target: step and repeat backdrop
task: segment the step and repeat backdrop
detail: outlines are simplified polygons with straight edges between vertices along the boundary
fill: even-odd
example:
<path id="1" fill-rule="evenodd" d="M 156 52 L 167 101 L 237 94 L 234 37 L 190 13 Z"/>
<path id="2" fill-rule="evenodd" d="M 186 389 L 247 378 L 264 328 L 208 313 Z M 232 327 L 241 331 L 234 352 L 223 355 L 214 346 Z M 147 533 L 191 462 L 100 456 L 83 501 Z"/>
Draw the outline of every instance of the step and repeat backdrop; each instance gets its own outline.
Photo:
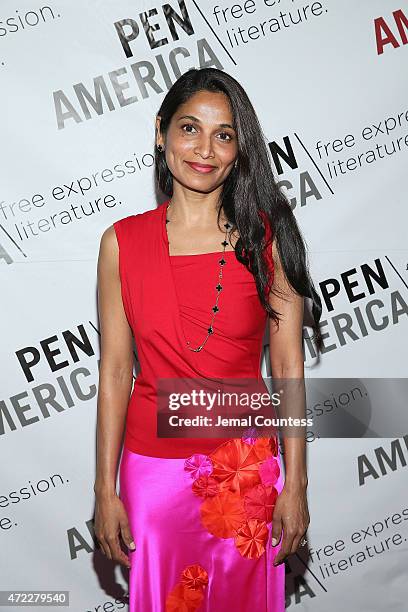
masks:
<path id="1" fill-rule="evenodd" d="M 113 565 L 99 552 L 93 531 L 96 409 L 100 352 L 96 276 L 100 238 L 104 230 L 121 217 L 155 208 L 158 202 L 154 184 L 154 117 L 170 84 L 191 67 L 213 66 L 229 72 L 243 84 L 256 109 L 269 145 L 275 175 L 290 200 L 308 247 L 311 273 L 323 303 L 322 329 L 325 349 L 318 359 L 307 326 L 303 329 L 306 378 L 390 379 L 407 377 L 408 267 L 406 188 L 408 160 L 408 5 L 400 0 L 239 0 L 210 0 L 47 2 L 3 0 L 0 7 L 0 81 L 1 179 L 0 202 L 1 346 L 0 445 L 1 463 L 0 510 L 1 590 L 69 590 L 71 609 L 79 612 L 127 610 L 127 569 Z M 312 612 L 407 610 L 406 589 L 408 502 L 406 494 L 408 428 L 392 437 L 368 429 L 356 438 L 308 438 L 310 524 L 307 544 L 286 562 L 287 609 Z M 266 333 L 262 365 L 264 378 L 271 376 Z M 347 390 L 339 382 L 329 399 L 334 405 Z M 392 397 L 380 409 L 392 420 Z"/>

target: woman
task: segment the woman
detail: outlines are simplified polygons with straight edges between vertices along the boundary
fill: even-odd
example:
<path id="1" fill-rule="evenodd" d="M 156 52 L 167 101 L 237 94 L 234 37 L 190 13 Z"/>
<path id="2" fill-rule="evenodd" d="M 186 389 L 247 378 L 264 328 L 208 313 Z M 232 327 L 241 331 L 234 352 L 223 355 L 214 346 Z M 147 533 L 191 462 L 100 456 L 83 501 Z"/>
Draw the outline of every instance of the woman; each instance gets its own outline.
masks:
<path id="1" fill-rule="evenodd" d="M 320 347 L 319 320 L 322 307 L 308 272 L 303 241 L 289 204 L 279 190 L 270 167 L 265 140 L 251 102 L 240 84 L 228 74 L 215 68 L 189 70 L 179 78 L 166 95 L 156 117 L 156 184 L 169 198 L 157 208 L 116 221 L 102 236 L 98 265 L 98 289 L 101 335 L 101 355 L 98 412 L 95 532 L 103 553 L 130 568 L 130 612 L 183 610 L 220 611 L 227 607 L 243 612 L 249 610 L 280 612 L 284 611 L 284 559 L 298 548 L 309 523 L 306 494 L 307 482 L 304 437 L 284 437 L 285 483 L 276 435 L 268 438 L 246 432 L 241 437 L 209 438 L 166 438 L 157 436 L 157 384 L 159 379 L 187 377 L 209 380 L 225 377 L 261 379 L 260 366 L 263 333 L 269 316 L 271 369 L 274 378 L 303 379 L 302 327 L 304 295 L 312 300 L 316 340 Z M 141 368 L 129 399 L 132 386 L 132 335 L 135 339 Z M 116 491 L 116 472 L 123 431 L 125 435 L 120 468 L 120 496 Z M 122 552 L 119 535 L 130 552 Z"/>

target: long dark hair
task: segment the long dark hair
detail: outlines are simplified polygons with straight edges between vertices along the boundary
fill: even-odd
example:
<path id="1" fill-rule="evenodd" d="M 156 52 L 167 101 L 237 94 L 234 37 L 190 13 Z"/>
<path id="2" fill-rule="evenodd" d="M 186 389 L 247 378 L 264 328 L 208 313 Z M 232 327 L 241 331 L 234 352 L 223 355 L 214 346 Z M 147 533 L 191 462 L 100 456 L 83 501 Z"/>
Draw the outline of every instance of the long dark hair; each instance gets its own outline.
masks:
<path id="1" fill-rule="evenodd" d="M 237 165 L 233 167 L 223 185 L 218 212 L 218 224 L 222 208 L 227 219 L 239 233 L 239 238 L 235 246 L 236 257 L 254 276 L 260 301 L 271 318 L 278 324 L 280 313 L 273 309 L 268 300 L 270 290 L 284 298 L 284 294 L 274 284 L 265 253 L 266 248 L 272 249 L 271 242 L 276 236 L 276 247 L 288 282 L 298 294 L 311 299 L 315 342 L 317 350 L 321 349 L 322 339 L 319 323 L 322 311 L 321 300 L 315 289 L 309 273 L 305 244 L 289 202 L 278 186 L 268 156 L 267 142 L 252 104 L 242 86 L 230 74 L 215 68 L 191 69 L 183 74 L 172 86 L 163 100 L 157 115 L 161 117 L 160 130 L 164 136 L 178 107 L 199 91 L 208 91 L 226 94 L 230 103 L 238 145 Z M 173 178 L 166 162 L 164 153 L 155 147 L 155 173 L 157 184 L 163 193 L 171 198 L 173 191 Z"/>

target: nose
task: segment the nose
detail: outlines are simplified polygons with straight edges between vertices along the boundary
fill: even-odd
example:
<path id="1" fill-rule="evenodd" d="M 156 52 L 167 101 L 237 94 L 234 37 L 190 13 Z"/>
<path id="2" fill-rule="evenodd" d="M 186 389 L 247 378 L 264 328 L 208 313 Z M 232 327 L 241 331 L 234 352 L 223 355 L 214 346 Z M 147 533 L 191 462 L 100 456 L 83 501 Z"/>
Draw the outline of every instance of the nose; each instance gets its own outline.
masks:
<path id="1" fill-rule="evenodd" d="M 194 152 L 202 158 L 205 159 L 214 157 L 214 153 L 213 150 L 211 137 L 210 135 L 206 136 L 205 134 L 201 134 L 199 140 L 196 145 Z"/>

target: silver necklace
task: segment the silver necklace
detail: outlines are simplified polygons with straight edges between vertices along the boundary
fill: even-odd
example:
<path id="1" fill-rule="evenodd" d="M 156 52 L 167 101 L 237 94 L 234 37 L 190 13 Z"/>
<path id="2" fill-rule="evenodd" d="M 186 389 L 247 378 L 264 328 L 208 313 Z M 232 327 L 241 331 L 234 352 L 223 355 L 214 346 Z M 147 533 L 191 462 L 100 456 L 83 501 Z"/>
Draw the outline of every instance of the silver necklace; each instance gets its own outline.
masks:
<path id="1" fill-rule="evenodd" d="M 210 336 L 214 333 L 213 323 L 216 315 L 219 311 L 218 302 L 220 294 L 224 287 L 220 284 L 223 277 L 223 269 L 226 263 L 227 263 L 223 256 L 225 252 L 225 249 L 228 243 L 227 240 L 228 229 L 232 227 L 228 222 L 223 224 L 226 229 L 225 232 L 225 236 L 223 242 L 220 244 L 223 246 L 222 257 L 217 261 L 220 265 L 220 269 L 218 275 L 218 283 L 215 287 L 216 291 L 216 300 L 212 310 L 213 311 L 211 321 L 209 326 L 207 330 L 207 335 L 203 342 L 198 347 L 194 348 L 190 346 L 190 341 L 186 341 L 187 347 L 190 350 L 194 352 L 198 352 L 202 350 Z M 167 205 L 166 214 L 166 224 L 171 221 L 167 218 L 167 213 L 169 209 L 171 202 Z"/>

